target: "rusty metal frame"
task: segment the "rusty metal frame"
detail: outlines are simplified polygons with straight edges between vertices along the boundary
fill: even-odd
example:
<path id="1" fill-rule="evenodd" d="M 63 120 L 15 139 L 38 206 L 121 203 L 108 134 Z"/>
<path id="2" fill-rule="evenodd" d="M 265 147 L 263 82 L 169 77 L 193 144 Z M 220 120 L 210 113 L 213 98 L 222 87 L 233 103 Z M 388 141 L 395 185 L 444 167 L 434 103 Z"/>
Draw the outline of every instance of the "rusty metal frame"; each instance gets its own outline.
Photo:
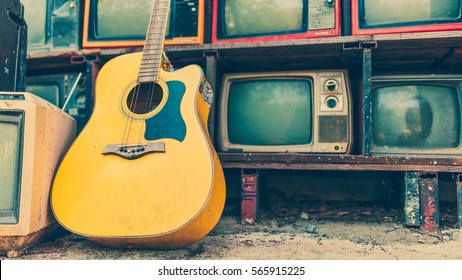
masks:
<path id="1" fill-rule="evenodd" d="M 259 178 L 259 171 L 256 169 L 242 169 L 241 172 L 241 224 L 256 224 L 257 220 L 257 215 L 259 196 L 258 184 Z"/>
<path id="2" fill-rule="evenodd" d="M 435 172 L 421 172 L 419 176 L 420 184 L 420 203 L 422 222 L 422 229 L 430 231 L 439 231 L 440 227 L 439 218 L 440 220 L 439 209 L 438 184 L 438 174 Z"/>

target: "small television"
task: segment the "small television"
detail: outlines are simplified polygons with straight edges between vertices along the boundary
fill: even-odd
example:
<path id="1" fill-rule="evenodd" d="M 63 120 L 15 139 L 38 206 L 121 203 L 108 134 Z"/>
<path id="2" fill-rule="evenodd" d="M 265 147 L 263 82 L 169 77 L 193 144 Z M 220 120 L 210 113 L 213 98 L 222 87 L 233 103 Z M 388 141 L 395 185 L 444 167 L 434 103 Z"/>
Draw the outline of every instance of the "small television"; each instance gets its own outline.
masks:
<path id="1" fill-rule="evenodd" d="M 0 208 L 0 251 L 6 251 L 10 257 L 17 255 L 23 250 L 37 242 L 53 229 L 56 229 L 57 224 L 52 214 L 49 205 L 49 197 L 50 189 L 55 170 L 69 147 L 75 138 L 76 130 L 75 120 L 47 101 L 27 92 L 0 92 Z"/>
<path id="2" fill-rule="evenodd" d="M 340 35 L 340 0 L 257 0 L 253 1 L 243 0 L 213 0 L 212 25 L 212 43 L 227 43 L 283 40 L 335 36 Z"/>
<path id="3" fill-rule="evenodd" d="M 393 33 L 421 32 L 462 30 L 462 0 L 356 0 L 351 0 L 351 18 L 352 26 L 351 30 L 353 35 L 367 35 Z"/>
<path id="4" fill-rule="evenodd" d="M 26 91 L 34 94 L 62 109 L 65 105 L 67 106 L 63 110 L 73 117 L 77 122 L 77 132 L 79 133 L 85 125 L 88 120 L 92 110 L 92 95 L 91 76 L 86 73 L 74 73 L 52 74 L 40 76 L 29 76 L 26 80 Z M 72 93 L 72 94 L 68 101 L 68 96 Z"/>
<path id="5" fill-rule="evenodd" d="M 80 47 L 80 32 L 81 4 L 82 0 L 20 0 L 24 6 L 24 17 L 28 26 L 27 45 L 28 53 L 37 53 L 55 51 L 77 51 Z"/>
<path id="6" fill-rule="evenodd" d="M 85 3 L 82 46 L 85 48 L 104 48 L 127 47 L 136 47 L 144 45 L 153 6 L 153 0 L 87 0 Z M 204 8 L 205 10 L 204 0 L 172 0 L 171 4 L 164 45 L 197 44 L 202 44 L 204 41 Z"/>
<path id="7" fill-rule="evenodd" d="M 223 152 L 273 152 L 277 153 L 292 152 L 308 153 L 349 154 L 352 144 L 352 115 L 351 96 L 347 70 L 324 71 L 292 71 L 248 73 L 230 73 L 224 75 L 219 99 L 218 114 L 218 142 L 219 150 Z"/>
<path id="8" fill-rule="evenodd" d="M 462 156 L 462 136 L 461 132 L 462 122 L 461 115 L 462 109 L 462 75 L 412 75 L 390 76 L 376 76 L 372 77 L 371 100 L 371 123 L 367 125 L 372 131 L 371 143 L 364 143 L 370 147 L 371 154 L 375 155 L 388 154 L 440 156 Z"/>

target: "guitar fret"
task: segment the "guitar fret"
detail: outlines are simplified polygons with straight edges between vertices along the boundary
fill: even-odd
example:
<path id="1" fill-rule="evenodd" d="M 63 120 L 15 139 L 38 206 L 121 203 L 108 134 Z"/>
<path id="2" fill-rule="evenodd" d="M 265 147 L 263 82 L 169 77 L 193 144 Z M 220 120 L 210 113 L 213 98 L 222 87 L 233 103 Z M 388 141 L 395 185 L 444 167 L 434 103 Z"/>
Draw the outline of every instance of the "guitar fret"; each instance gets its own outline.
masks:
<path id="1" fill-rule="evenodd" d="M 157 67 L 150 67 L 148 68 L 142 68 L 140 69 L 139 73 L 154 72 L 156 71 Z M 158 65 L 153 65 L 156 66 L 160 66 Z"/>
<path id="2" fill-rule="evenodd" d="M 151 65 L 149 67 L 145 66 L 141 67 L 140 70 L 141 71 L 151 71 L 156 70 L 151 68 L 155 68 L 152 66 L 158 66 L 161 64 L 155 63 L 147 63 Z"/>
<path id="3" fill-rule="evenodd" d="M 144 63 L 147 64 L 151 65 L 149 66 L 145 66 L 145 65 L 141 67 L 140 66 L 140 70 L 149 70 L 153 67 L 151 66 L 158 66 L 161 64 L 154 62 L 150 62 L 148 63 Z"/>
<path id="4" fill-rule="evenodd" d="M 142 62 L 150 64 L 158 63 L 156 64 L 160 63 L 155 59 L 144 59 L 143 57 Z"/>
<path id="5" fill-rule="evenodd" d="M 148 67 L 142 68 L 139 69 L 139 73 L 154 72 L 158 71 L 160 64 L 153 64 Z"/>
<path id="6" fill-rule="evenodd" d="M 143 57 L 142 59 L 142 63 L 148 63 L 150 64 L 155 63 L 159 63 L 156 58 L 149 58 Z"/>

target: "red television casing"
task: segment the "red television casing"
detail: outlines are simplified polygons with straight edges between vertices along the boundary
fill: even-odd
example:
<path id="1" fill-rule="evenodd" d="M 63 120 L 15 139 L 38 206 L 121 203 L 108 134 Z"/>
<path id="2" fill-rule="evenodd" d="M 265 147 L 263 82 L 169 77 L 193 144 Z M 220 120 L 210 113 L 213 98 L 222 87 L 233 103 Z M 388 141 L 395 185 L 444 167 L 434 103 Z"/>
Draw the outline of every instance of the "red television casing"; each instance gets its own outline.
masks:
<path id="1" fill-rule="evenodd" d="M 263 41 L 285 40 L 296 39 L 327 37 L 340 36 L 340 0 L 334 0 L 334 18 L 335 24 L 334 28 L 326 29 L 308 30 L 308 32 L 287 34 L 263 36 L 259 36 L 240 38 L 234 38 L 222 39 L 218 38 L 218 19 L 219 15 L 218 6 L 218 2 L 222 0 L 212 0 L 212 22 L 211 41 L 213 44 L 228 43 L 252 42 Z M 308 2 L 314 0 L 307 0 Z M 324 0 L 321 2 L 325 2 Z"/>
<path id="2" fill-rule="evenodd" d="M 361 29 L 360 26 L 359 14 L 360 16 L 359 7 L 359 2 L 362 0 L 351 0 L 351 21 L 352 27 L 351 29 L 352 35 L 366 35 L 385 34 L 400 33 L 423 32 L 450 31 L 462 30 L 462 22 L 451 23 L 431 24 L 426 24 L 410 26 L 392 27 L 377 28 L 373 28 Z"/>

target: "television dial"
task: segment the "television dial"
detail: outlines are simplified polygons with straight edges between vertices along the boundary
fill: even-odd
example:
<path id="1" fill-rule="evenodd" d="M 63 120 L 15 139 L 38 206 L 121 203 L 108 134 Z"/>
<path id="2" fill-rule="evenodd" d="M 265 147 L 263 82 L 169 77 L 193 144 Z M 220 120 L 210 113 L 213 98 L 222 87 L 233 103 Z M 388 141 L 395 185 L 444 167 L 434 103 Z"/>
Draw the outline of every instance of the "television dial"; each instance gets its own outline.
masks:
<path id="1" fill-rule="evenodd" d="M 325 106 L 330 109 L 332 109 L 336 108 L 339 102 L 338 98 L 334 96 L 330 96 L 325 99 Z"/>
<path id="2" fill-rule="evenodd" d="M 324 91 L 331 92 L 337 92 L 339 88 L 339 84 L 337 80 L 333 79 L 327 79 L 324 83 Z"/>
<path id="3" fill-rule="evenodd" d="M 334 6 L 335 2 L 334 4 L 334 0 L 325 0 L 325 2 L 326 6 L 330 7 Z"/>

